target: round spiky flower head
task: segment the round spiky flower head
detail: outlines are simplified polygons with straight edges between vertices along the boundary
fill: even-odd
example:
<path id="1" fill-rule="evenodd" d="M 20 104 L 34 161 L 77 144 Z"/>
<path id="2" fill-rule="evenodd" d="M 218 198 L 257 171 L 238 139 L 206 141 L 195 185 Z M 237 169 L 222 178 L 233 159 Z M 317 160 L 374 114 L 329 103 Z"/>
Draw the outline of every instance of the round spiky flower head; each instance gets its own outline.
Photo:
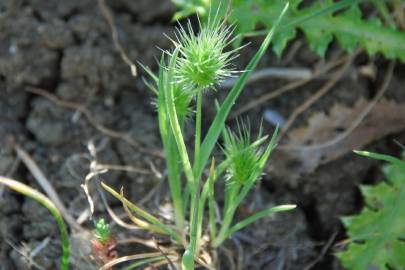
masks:
<path id="1" fill-rule="evenodd" d="M 235 53 L 236 49 L 226 52 L 224 50 L 233 40 L 231 37 L 233 30 L 232 26 L 226 26 L 225 21 L 218 20 L 218 15 L 213 18 L 209 17 L 207 23 L 203 25 L 200 22 L 200 32 L 196 35 L 191 26 L 190 21 L 187 25 L 187 31 L 182 27 L 178 28 L 177 39 L 175 45 L 179 47 L 180 55 L 176 65 L 175 78 L 177 83 L 181 84 L 191 91 L 206 89 L 222 82 L 227 77 L 231 76 L 234 71 L 230 68 L 230 61 L 236 57 Z"/>

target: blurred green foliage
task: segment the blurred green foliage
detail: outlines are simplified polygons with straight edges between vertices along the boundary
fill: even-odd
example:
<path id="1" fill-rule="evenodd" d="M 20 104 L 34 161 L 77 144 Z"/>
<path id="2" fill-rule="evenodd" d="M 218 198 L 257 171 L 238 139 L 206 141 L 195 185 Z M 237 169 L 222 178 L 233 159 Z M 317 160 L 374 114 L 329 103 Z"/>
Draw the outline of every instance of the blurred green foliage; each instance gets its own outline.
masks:
<path id="1" fill-rule="evenodd" d="M 350 53 L 358 46 L 362 47 L 370 56 L 380 53 L 387 59 L 399 59 L 405 63 L 405 32 L 398 29 L 397 24 L 390 13 L 402 8 L 400 1 L 396 0 L 385 1 L 381 0 L 344 0 L 336 2 L 332 0 L 314 1 L 310 4 L 300 0 L 290 0 L 290 8 L 285 17 L 285 24 L 279 28 L 272 42 L 273 49 L 279 57 L 290 41 L 296 38 L 299 29 L 303 32 L 311 49 L 323 57 L 332 41 L 336 39 L 342 49 Z M 226 14 L 228 22 L 235 25 L 236 32 L 240 37 L 266 34 L 271 27 L 287 1 L 282 0 L 172 0 L 180 10 L 175 14 L 174 19 L 180 19 L 197 12 L 201 18 L 208 16 L 210 9 L 215 10 L 220 7 L 222 11 L 222 15 Z M 368 13 L 362 11 L 360 4 L 367 7 Z"/>
<path id="2" fill-rule="evenodd" d="M 390 163 L 384 167 L 385 180 L 378 184 L 373 186 L 361 186 L 361 192 L 364 197 L 366 205 L 359 215 L 343 218 L 342 220 L 346 228 L 350 241 L 345 251 L 337 254 L 346 269 L 353 270 L 376 269 L 382 270 L 397 269 L 405 269 L 405 166 L 405 162 L 390 156 L 367 152 L 358 152 L 359 154 L 376 159 L 388 161 Z"/>

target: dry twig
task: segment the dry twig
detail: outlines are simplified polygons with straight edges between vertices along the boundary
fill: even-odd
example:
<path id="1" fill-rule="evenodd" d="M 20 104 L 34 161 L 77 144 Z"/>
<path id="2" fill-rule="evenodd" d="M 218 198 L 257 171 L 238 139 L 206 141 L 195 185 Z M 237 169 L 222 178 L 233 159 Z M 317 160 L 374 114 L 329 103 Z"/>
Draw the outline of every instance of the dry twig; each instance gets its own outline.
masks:
<path id="1" fill-rule="evenodd" d="M 109 269 L 113 266 L 121 263 L 130 261 L 135 260 L 150 258 L 158 257 L 162 255 L 161 254 L 160 252 L 151 252 L 149 253 L 143 253 L 139 254 L 131 255 L 120 257 L 109 262 L 100 268 L 99 270 L 105 270 Z M 167 255 L 173 260 L 179 259 L 177 257 L 177 254 L 169 254 L 171 255 Z"/>
<path id="2" fill-rule="evenodd" d="M 354 131 L 362 122 L 372 110 L 385 93 L 387 90 L 392 77 L 395 64 L 393 60 L 389 66 L 388 70 L 383 83 L 375 96 L 369 104 L 364 109 L 352 123 L 349 128 L 334 138 L 323 143 L 306 146 L 282 145 L 278 146 L 279 149 L 286 150 L 294 150 L 298 151 L 307 150 L 314 150 L 331 146 L 336 144 L 342 141 Z"/>
<path id="3" fill-rule="evenodd" d="M 14 148 L 17 154 L 22 161 L 44 191 L 61 213 L 61 214 L 70 226 L 75 229 L 80 231 L 84 229 L 76 222 L 76 221 L 61 201 L 58 194 L 48 180 L 42 171 L 36 163 L 28 153 L 19 146 L 15 144 Z"/>
<path id="4" fill-rule="evenodd" d="M 132 76 L 136 77 L 137 75 L 137 70 L 136 66 L 131 60 L 128 56 L 124 49 L 119 40 L 118 33 L 114 23 L 114 18 L 110 10 L 106 5 L 105 0 L 98 0 L 98 4 L 100 9 L 110 28 L 112 37 L 113 43 L 116 49 L 119 53 L 121 58 L 130 68 Z"/>
<path id="5" fill-rule="evenodd" d="M 265 94 L 254 100 L 248 103 L 230 115 L 230 119 L 233 119 L 239 116 L 239 115 L 259 106 L 264 103 L 283 94 L 293 90 L 310 82 L 316 78 L 324 74 L 330 70 L 347 61 L 347 57 L 343 57 L 314 71 L 310 77 L 305 79 L 301 80 L 294 81 L 283 86 L 269 93 Z"/>
<path id="6" fill-rule="evenodd" d="M 322 249 L 320 253 L 317 258 L 307 265 L 304 269 L 305 270 L 309 270 L 313 268 L 318 262 L 322 260 L 322 259 L 325 255 L 333 243 L 338 233 L 336 230 L 330 237 L 328 241 Z"/>
<path id="7" fill-rule="evenodd" d="M 312 95 L 301 105 L 295 109 L 289 117 L 286 122 L 282 128 L 279 136 L 277 142 L 279 142 L 283 137 L 298 117 L 300 115 L 322 97 L 342 78 L 346 71 L 350 66 L 357 53 L 352 54 L 346 61 L 344 65 L 336 72 L 332 79 L 331 79 L 319 89 L 316 93 Z"/>
<path id="8" fill-rule="evenodd" d="M 137 142 L 127 133 L 119 132 L 108 128 L 97 122 L 95 118 L 88 109 L 84 106 L 70 101 L 66 101 L 61 99 L 55 95 L 52 94 L 45 90 L 35 87 L 28 87 L 25 91 L 39 95 L 46 98 L 58 106 L 78 111 L 83 114 L 91 125 L 96 129 L 107 136 L 116 139 L 120 139 L 126 142 L 137 149 L 139 151 L 143 153 L 151 155 L 156 157 L 163 158 L 163 154 L 159 151 L 152 151 L 148 150 L 143 147 Z"/>

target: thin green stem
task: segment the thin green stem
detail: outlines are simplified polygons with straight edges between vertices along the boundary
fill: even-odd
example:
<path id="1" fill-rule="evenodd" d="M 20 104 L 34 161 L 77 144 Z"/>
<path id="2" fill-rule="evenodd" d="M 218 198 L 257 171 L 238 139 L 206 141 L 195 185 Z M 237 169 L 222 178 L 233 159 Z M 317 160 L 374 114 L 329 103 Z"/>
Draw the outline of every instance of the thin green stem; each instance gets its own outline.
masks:
<path id="1" fill-rule="evenodd" d="M 209 220 L 210 238 L 211 240 L 215 239 L 217 232 L 216 220 L 215 207 L 214 188 L 213 182 L 212 184 L 211 182 L 209 186 L 208 197 L 209 216 Z"/>
<path id="2" fill-rule="evenodd" d="M 198 90 L 197 95 L 197 103 L 196 114 L 195 133 L 195 139 L 194 158 L 194 164 L 197 164 L 200 155 L 201 139 L 201 132 L 202 112 L 202 90 Z"/>
<path id="3" fill-rule="evenodd" d="M 201 237 L 202 231 L 203 217 L 205 208 L 205 204 L 210 192 L 210 186 L 212 186 L 214 181 L 216 177 L 215 172 L 215 160 L 213 157 L 210 168 L 210 173 L 208 178 L 204 184 L 200 199 L 199 199 L 197 227 L 197 250 L 199 246 L 198 241 Z"/>
<path id="4" fill-rule="evenodd" d="M 236 208 L 235 206 L 230 206 L 225 210 L 223 221 L 219 232 L 217 236 L 218 237 L 215 237 L 212 243 L 212 245 L 215 249 L 217 247 L 224 241 L 226 233 L 231 225 Z"/>
<path id="5" fill-rule="evenodd" d="M 202 229 L 203 217 L 205 207 L 205 203 L 208 196 L 209 188 L 209 180 L 207 180 L 207 181 L 204 185 L 201 195 L 199 199 L 198 212 L 197 217 L 198 215 L 197 226 L 196 242 L 197 248 L 195 249 L 198 249 L 198 239 L 200 239 L 202 233 Z"/>
<path id="6" fill-rule="evenodd" d="M 47 208 L 55 219 L 59 228 L 61 234 L 62 250 L 62 258 L 60 268 L 62 270 L 68 270 L 69 266 L 70 247 L 69 242 L 69 237 L 68 233 L 67 228 L 59 211 L 52 201 L 44 195 L 38 191 L 18 181 L 0 176 L 0 184 L 2 184 L 13 190 L 33 199 Z"/>
<path id="7" fill-rule="evenodd" d="M 200 202 L 200 178 L 195 176 L 194 180 L 195 182 L 193 188 L 194 192 L 192 192 L 191 197 L 190 218 L 191 216 L 190 227 L 190 244 L 188 248 L 190 252 L 194 256 L 196 252 L 198 247 L 198 243 L 200 227 L 200 223 L 202 223 L 202 218 L 204 210 L 204 202 L 202 203 Z M 194 151 L 195 155 L 194 160 L 194 164 L 198 164 L 200 156 L 201 136 L 201 130 L 202 108 L 202 89 L 197 89 L 197 104 L 195 134 L 195 147 Z M 205 195 L 201 199 L 205 200 Z"/>

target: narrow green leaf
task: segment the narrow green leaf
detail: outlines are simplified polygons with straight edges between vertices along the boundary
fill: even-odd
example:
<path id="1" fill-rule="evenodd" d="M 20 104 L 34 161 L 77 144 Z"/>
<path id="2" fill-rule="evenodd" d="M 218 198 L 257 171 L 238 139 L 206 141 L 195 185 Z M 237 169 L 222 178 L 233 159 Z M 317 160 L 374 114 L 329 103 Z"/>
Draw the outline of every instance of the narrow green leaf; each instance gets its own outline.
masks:
<path id="1" fill-rule="evenodd" d="M 400 166 L 405 166 L 405 162 L 399 159 L 392 156 L 376 153 L 367 151 L 363 151 L 353 150 L 353 152 L 359 155 L 371 158 L 378 160 L 386 161 Z"/>
<path id="2" fill-rule="evenodd" d="M 261 218 L 273 215 L 275 213 L 279 212 L 288 211 L 296 208 L 296 205 L 282 205 L 278 206 L 263 210 L 239 222 L 233 226 L 229 229 L 225 236 L 225 238 L 227 238 L 231 236 L 238 231 Z"/>
<path id="3" fill-rule="evenodd" d="M 105 183 L 101 182 L 102 187 L 112 195 L 119 200 L 124 204 L 131 210 L 147 221 L 159 228 L 167 234 L 171 236 L 174 240 L 180 243 L 182 243 L 182 237 L 168 226 L 163 223 L 155 217 L 147 212 L 126 199 L 113 189 L 107 185 Z"/>
<path id="4" fill-rule="evenodd" d="M 179 154 L 172 130 L 171 131 L 169 120 L 167 116 L 165 92 L 165 77 L 164 56 L 161 56 L 158 82 L 158 110 L 159 128 L 163 144 L 165 154 L 168 173 L 168 181 L 174 208 L 175 220 L 176 224 L 180 229 L 184 227 L 184 205 L 181 184 L 181 176 L 180 159 Z"/>

